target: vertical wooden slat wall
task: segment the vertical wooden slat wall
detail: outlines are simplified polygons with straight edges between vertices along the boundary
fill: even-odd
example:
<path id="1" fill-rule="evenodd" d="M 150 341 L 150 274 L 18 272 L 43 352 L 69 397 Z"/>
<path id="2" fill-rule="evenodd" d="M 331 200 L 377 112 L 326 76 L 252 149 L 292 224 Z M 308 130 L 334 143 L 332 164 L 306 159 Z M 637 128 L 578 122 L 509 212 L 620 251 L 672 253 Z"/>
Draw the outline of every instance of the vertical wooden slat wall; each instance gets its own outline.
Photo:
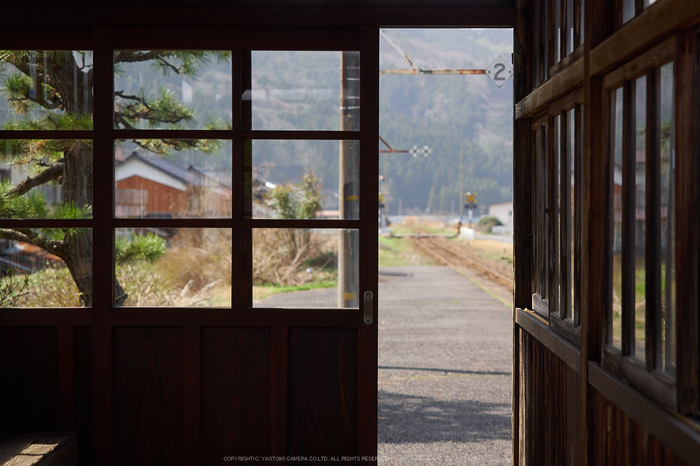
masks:
<path id="1" fill-rule="evenodd" d="M 622 24 L 622 1 L 586 0 L 584 9 L 574 15 L 585 14 L 585 23 L 580 48 L 549 68 L 549 74 L 542 80 L 541 32 L 528 28 L 537 22 L 532 17 L 553 0 L 520 0 L 516 2 L 515 52 L 514 199 L 515 230 L 514 395 L 513 402 L 514 462 L 521 465 L 582 464 L 696 464 L 700 455 L 700 419 L 697 406 L 700 381 L 698 377 L 698 222 L 696 213 L 698 204 L 698 139 L 700 90 L 698 72 L 697 26 L 700 22 L 700 6 L 695 2 L 661 0 L 646 8 L 637 1 L 635 18 Z M 677 46 L 674 61 L 677 182 L 675 208 L 679 214 L 676 238 L 677 270 L 678 364 L 673 396 L 675 410 L 664 407 L 664 396 L 657 398 L 620 374 L 630 369 L 629 347 L 623 347 L 620 362 L 624 367 L 616 375 L 603 365 L 603 349 L 610 336 L 606 316 L 611 307 L 612 182 L 607 128 L 611 121 L 611 108 L 603 80 L 609 73 L 626 74 L 625 64 L 673 38 Z M 582 90 L 583 126 L 583 164 L 579 181 L 583 187 L 583 195 L 575 208 L 581 212 L 581 249 L 579 275 L 580 340 L 561 332 L 559 317 L 548 319 L 533 311 L 535 303 L 530 301 L 536 283 L 528 275 L 539 269 L 541 238 L 535 238 L 539 216 L 533 186 L 552 173 L 542 173 L 535 162 L 533 122 L 565 96 Z M 625 183 L 634 184 L 635 153 L 628 151 L 633 145 L 634 105 L 625 107 L 622 132 L 627 139 Z M 634 320 L 623 318 L 623 345 L 634 342 Z M 623 86 L 628 102 L 634 102 L 634 81 L 627 80 Z M 628 225 L 634 225 L 634 196 L 627 200 Z M 646 63 L 648 77 L 660 61 L 652 54 Z M 627 252 L 628 272 L 634 274 L 633 254 Z M 555 55 L 553 36 L 549 35 L 549 59 Z M 635 232 L 626 227 L 628 248 Z M 656 225 L 647 234 L 657 236 Z M 626 303 L 635 299 L 633 295 L 623 298 Z M 659 189 L 649 183 L 647 189 Z M 657 261 L 653 253 L 648 260 Z"/>

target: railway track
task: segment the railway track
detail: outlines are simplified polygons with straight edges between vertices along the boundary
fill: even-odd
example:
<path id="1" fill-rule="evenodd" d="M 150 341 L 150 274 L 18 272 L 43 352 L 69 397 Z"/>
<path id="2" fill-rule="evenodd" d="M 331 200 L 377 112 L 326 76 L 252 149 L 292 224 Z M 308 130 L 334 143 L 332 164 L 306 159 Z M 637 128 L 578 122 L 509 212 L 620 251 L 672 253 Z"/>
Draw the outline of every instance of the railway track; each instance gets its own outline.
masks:
<path id="1" fill-rule="evenodd" d="M 440 262 L 451 267 L 468 267 L 475 270 L 500 285 L 512 290 L 513 284 L 513 279 L 499 271 L 495 270 L 487 264 L 487 259 L 481 258 L 475 255 L 471 255 L 457 249 L 449 243 L 447 238 L 431 236 L 426 236 L 416 235 L 415 240 L 416 244 L 420 249 Z"/>

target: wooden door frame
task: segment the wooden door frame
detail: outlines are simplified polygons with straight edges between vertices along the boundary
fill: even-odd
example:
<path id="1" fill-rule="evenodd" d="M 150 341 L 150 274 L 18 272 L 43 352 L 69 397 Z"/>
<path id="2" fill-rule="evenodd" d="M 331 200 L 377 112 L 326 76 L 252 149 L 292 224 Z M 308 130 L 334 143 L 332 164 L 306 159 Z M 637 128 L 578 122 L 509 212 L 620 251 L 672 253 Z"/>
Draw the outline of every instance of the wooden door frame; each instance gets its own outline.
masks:
<path id="1" fill-rule="evenodd" d="M 378 193 L 378 135 L 379 79 L 379 27 L 513 27 L 516 11 L 511 7 L 485 8 L 252 8 L 193 9 L 105 8 L 45 8 L 39 16 L 35 9 L 22 7 L 0 7 L 3 14 L 13 18 L 13 27 L 0 30 L 0 41 L 5 49 L 55 49 L 94 49 L 95 78 L 100 90 L 95 93 L 94 129 L 89 132 L 62 132 L 65 137 L 91 137 L 94 142 L 94 154 L 111 154 L 113 141 L 122 133 L 113 129 L 111 116 L 113 75 L 112 50 L 131 47 L 222 49 L 233 49 L 232 44 L 257 44 L 258 48 L 272 48 L 279 35 L 292 34 L 301 48 L 319 48 L 319 37 L 324 37 L 321 48 L 336 49 L 349 42 L 357 43 L 362 54 L 361 81 L 362 108 L 360 137 L 362 193 Z M 270 326 L 272 338 L 286 338 L 286 327 L 310 324 L 296 313 L 283 310 L 259 309 L 212 310 L 204 313 L 196 309 L 172 309 L 165 320 L 160 309 L 121 309 L 113 307 L 111 289 L 113 264 L 111 255 L 99 254 L 93 260 L 95 290 L 101 286 L 91 309 L 20 309 L 3 311 L 0 327 L 56 327 L 58 334 L 58 386 L 71 394 L 75 370 L 74 329 L 81 327 L 90 330 L 91 403 L 93 462 L 106 465 L 111 462 L 112 377 L 113 329 L 128 327 L 174 326 L 182 328 L 184 394 L 183 423 L 197 426 L 199 419 L 196 404 L 201 395 L 199 382 L 190 382 L 200 371 L 201 326 Z M 369 362 L 358 364 L 358 454 L 377 458 L 377 244 L 374 215 L 379 200 L 373 194 L 361 197 L 361 212 L 365 213 L 360 221 L 338 221 L 333 224 L 338 228 L 359 227 L 361 232 L 360 291 L 374 291 L 374 323 L 369 326 L 362 323 L 362 302 L 357 310 L 317 310 L 308 312 L 315 325 L 358 329 L 358 360 Z M 111 209 L 95 210 L 93 219 L 88 222 L 93 229 L 94 251 L 113 251 L 114 228 L 131 226 L 134 222 L 112 218 Z M 110 157 L 95 157 L 94 182 L 95 198 L 105 205 L 113 205 L 114 167 Z M 188 462 L 198 457 L 198 432 L 185 427 L 183 434 L 183 459 Z M 65 425 L 72 425 L 73 398 L 63 395 L 59 401 L 59 412 L 66 413 Z M 204 222 L 175 221 L 174 225 L 199 224 L 210 227 L 247 224 L 251 221 L 211 221 Z M 272 367 L 285 365 L 286 345 L 277 348 L 273 342 Z M 283 451 L 285 442 L 272 433 L 272 450 Z M 324 221 L 312 221 L 304 226 L 331 227 Z M 37 134 L 23 133 L 23 137 L 46 137 L 47 133 Z M 287 423 L 283 415 L 272 422 Z M 286 406 L 273 396 L 271 403 Z M 3 131 L 0 137 L 11 137 Z"/>

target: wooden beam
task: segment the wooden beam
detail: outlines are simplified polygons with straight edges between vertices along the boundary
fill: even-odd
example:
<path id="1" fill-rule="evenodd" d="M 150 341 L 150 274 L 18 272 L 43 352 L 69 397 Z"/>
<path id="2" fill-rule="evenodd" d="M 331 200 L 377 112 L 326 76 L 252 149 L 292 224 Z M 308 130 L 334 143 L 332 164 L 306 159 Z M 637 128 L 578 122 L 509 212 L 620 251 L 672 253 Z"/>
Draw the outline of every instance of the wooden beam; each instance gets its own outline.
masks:
<path id="1" fill-rule="evenodd" d="M 700 454 L 700 433 L 690 420 L 685 419 L 661 407 L 626 384 L 596 363 L 589 361 L 588 366 L 589 376 L 588 380 L 591 386 L 613 403 L 657 439 L 671 450 L 680 458 L 689 464 L 696 464 Z"/>
<path id="2" fill-rule="evenodd" d="M 160 26 L 243 27 L 326 27 L 349 26 L 401 27 L 416 26 L 467 27 L 512 27 L 515 22 L 515 9 L 511 7 L 490 8 L 438 7 L 411 8 L 404 5 L 383 8 L 283 8 L 279 7 L 263 8 L 258 7 L 244 8 L 185 8 L 121 7 L 43 8 L 39 16 L 35 7 L 13 7 L 3 8 L 3 17 L 12 18 L 13 27 L 54 27 L 59 24 L 66 28 L 89 25 L 114 26 Z"/>
<path id="3" fill-rule="evenodd" d="M 678 31 L 689 28 L 700 21 L 700 3 L 686 0 L 666 0 L 657 3 L 645 9 L 643 13 L 626 24 L 618 31 L 609 37 L 591 51 L 591 75 L 602 75 L 657 44 Z"/>
<path id="4" fill-rule="evenodd" d="M 544 320 L 531 311 L 522 309 L 518 309 L 516 315 L 516 323 L 529 333 L 559 358 L 575 371 L 580 374 L 581 370 L 581 359 L 580 350 L 550 329 Z"/>
<path id="5" fill-rule="evenodd" d="M 696 51 L 699 44 L 695 32 L 689 31 L 678 38 L 678 57 L 674 69 L 676 102 L 675 106 L 677 167 L 676 172 L 675 212 L 677 221 L 676 231 L 675 256 L 677 265 L 676 278 L 677 282 L 676 325 L 677 364 L 676 373 L 678 412 L 682 414 L 697 413 L 700 406 L 698 388 L 700 384 L 700 365 L 698 347 L 700 341 L 698 317 L 698 302 L 700 295 L 700 287 L 698 276 L 700 241 L 700 215 L 686 215 L 686 213 L 698 213 L 698 198 L 700 182 L 700 119 L 697 112 L 700 107 L 700 56 Z M 689 104 L 689 96 L 694 97 L 694 104 Z M 697 351 L 684 351 L 692 347 Z"/>
<path id="6" fill-rule="evenodd" d="M 551 78 L 535 89 L 529 94 L 515 105 L 515 119 L 529 118 L 544 110 L 551 102 L 565 95 L 574 89 L 583 86 L 583 59 L 579 59 L 570 66 Z"/>

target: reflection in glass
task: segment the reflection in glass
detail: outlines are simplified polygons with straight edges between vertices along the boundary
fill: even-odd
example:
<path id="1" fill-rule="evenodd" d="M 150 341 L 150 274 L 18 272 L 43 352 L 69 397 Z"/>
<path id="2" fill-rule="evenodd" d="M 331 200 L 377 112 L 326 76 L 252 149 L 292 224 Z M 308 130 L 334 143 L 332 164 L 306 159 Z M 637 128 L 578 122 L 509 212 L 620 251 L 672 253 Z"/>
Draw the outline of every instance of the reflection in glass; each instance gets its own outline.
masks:
<path id="1" fill-rule="evenodd" d="M 575 41 L 574 14 L 574 0 L 567 0 L 566 9 L 566 51 L 567 55 L 573 52 L 576 46 Z"/>
<path id="2" fill-rule="evenodd" d="M 212 140 L 162 140 L 117 141 L 115 149 L 115 216 L 119 218 L 231 218 L 232 180 L 232 156 L 230 141 Z"/>
<path id="3" fill-rule="evenodd" d="M 253 281 L 254 307 L 315 308 L 339 308 L 346 307 L 357 308 L 357 304 L 349 306 L 344 301 L 339 305 L 339 276 L 343 275 L 343 271 L 339 270 L 339 246 L 341 237 L 345 230 L 358 235 L 358 230 L 290 229 L 254 229 L 253 234 Z M 359 272 L 359 261 L 351 260 L 347 266 L 349 274 L 357 276 Z M 359 296 L 359 286 L 350 291 Z"/>
<path id="4" fill-rule="evenodd" d="M 87 228 L 52 229 L 44 228 L 15 230 L 7 229 L 0 230 L 0 307 L 75 307 L 92 305 L 92 230 Z"/>
<path id="5" fill-rule="evenodd" d="M 550 268 L 549 233 L 550 220 L 551 216 L 551 202 L 549 194 L 550 181 L 548 176 L 544 176 L 542 182 L 542 213 L 543 219 L 540 240 L 542 255 L 542 298 L 549 301 L 550 297 L 550 285 L 549 280 Z M 540 173 L 549 173 L 548 165 L 550 153 L 549 152 L 549 126 L 544 126 L 543 130 L 540 163 Z"/>
<path id="6" fill-rule="evenodd" d="M 15 130 L 49 130 L 92 129 L 93 95 L 93 72 L 92 51 L 42 51 L 10 50 L 0 52 L 0 128 Z"/>
<path id="7" fill-rule="evenodd" d="M 608 325 L 609 330 L 608 343 L 620 349 L 621 343 L 622 283 L 622 209 L 623 177 L 622 163 L 623 91 L 621 87 L 610 93 L 613 119 L 610 131 L 610 139 L 613 162 L 612 210 L 613 218 L 612 271 L 612 306 L 610 318 Z"/>
<path id="8" fill-rule="evenodd" d="M 579 26 L 580 30 L 579 37 L 579 43 L 582 44 L 585 42 L 585 11 L 586 7 L 585 4 L 585 0 L 580 0 L 580 13 L 579 18 L 580 16 Z"/>
<path id="9" fill-rule="evenodd" d="M 536 272 L 535 291 L 539 294 L 541 299 L 549 301 L 549 245 L 549 235 L 548 224 L 549 212 L 548 177 L 544 176 L 534 187 L 535 191 L 537 211 L 536 210 L 535 233 L 533 239 L 535 246 L 536 262 L 535 260 Z M 535 131 L 536 157 L 536 165 L 538 173 L 548 173 L 548 126 L 543 126 Z"/>
<path id="10" fill-rule="evenodd" d="M 243 99 L 252 101 L 252 129 L 279 130 L 337 130 L 348 129 L 341 126 L 340 100 L 341 96 L 341 70 L 345 64 L 346 71 L 357 76 L 345 76 L 355 82 L 359 83 L 359 52 L 346 53 L 340 52 L 316 51 L 252 51 L 252 89 L 244 91 Z M 343 96 L 352 100 L 355 107 L 359 108 L 359 86 L 345 89 Z M 358 64 L 348 63 L 347 56 L 352 56 Z"/>
<path id="11" fill-rule="evenodd" d="M 659 369 L 671 375 L 675 375 L 676 359 L 675 328 L 676 322 L 676 298 L 675 294 L 676 282 L 675 266 L 676 262 L 675 251 L 675 213 L 674 204 L 675 150 L 674 93 L 673 63 L 668 63 L 660 69 L 659 91 L 660 111 L 660 187 L 660 221 L 661 243 L 660 261 L 661 273 L 661 338 L 656 340 L 662 342 L 659 349 L 661 364 L 657 365 Z"/>
<path id="12" fill-rule="evenodd" d="M 232 115 L 232 76 L 230 52 L 216 51 L 177 51 L 147 50 L 143 51 L 121 50 L 114 53 L 115 128 L 126 129 L 225 129 L 231 127 Z"/>
<path id="13" fill-rule="evenodd" d="M 561 61 L 561 51 L 562 47 L 561 40 L 561 33 L 562 29 L 561 18 L 561 0 L 556 0 L 554 2 L 553 26 L 554 32 L 554 63 Z"/>
<path id="14" fill-rule="evenodd" d="M 553 293 L 550 297 L 549 308 L 555 312 L 559 313 L 562 318 L 565 317 L 564 301 L 562 298 L 562 283 L 561 267 L 563 256 L 561 249 L 561 239 L 563 218 L 562 217 L 562 201 L 561 197 L 562 189 L 562 144 L 566 144 L 566 140 L 562 141 L 562 118 L 560 114 L 553 119 L 554 157 L 551 158 L 554 165 L 553 171 L 556 176 L 554 183 L 555 195 L 554 204 L 554 214 L 550 217 L 554 231 L 552 242 L 554 253 L 553 261 L 551 265 L 551 272 L 553 280 Z"/>
<path id="15" fill-rule="evenodd" d="M 140 229 L 117 229 L 115 233 L 115 249 L 116 277 L 121 293 L 115 296 L 116 306 L 183 307 L 231 306 L 232 240 L 231 229 L 144 228 Z"/>
<path id="16" fill-rule="evenodd" d="M 622 20 L 623 24 L 634 18 L 635 14 L 635 0 L 623 0 L 622 7 L 623 11 L 622 12 Z"/>
<path id="17" fill-rule="evenodd" d="M 636 79 L 634 88 L 635 92 L 636 122 L 635 151 L 635 243 L 634 254 L 635 258 L 634 297 L 634 331 L 632 335 L 634 343 L 631 347 L 631 354 L 642 360 L 646 360 L 645 353 L 646 291 L 646 260 L 645 256 L 646 246 L 646 141 L 646 97 L 647 93 L 646 76 Z"/>
<path id="18" fill-rule="evenodd" d="M 569 268 L 566 279 L 567 287 L 569 291 L 569 296 L 566 305 L 566 316 L 575 319 L 575 286 L 576 286 L 574 273 L 577 260 L 578 260 L 576 248 L 576 230 L 575 217 L 576 219 L 575 196 L 574 194 L 576 189 L 575 180 L 576 154 L 576 128 L 575 109 L 567 111 L 568 138 L 567 139 L 567 152 L 569 171 L 568 180 L 570 186 L 566 186 L 569 211 L 568 230 L 569 253 L 568 264 Z"/>
<path id="19" fill-rule="evenodd" d="M 92 140 L 0 140 L 0 218 L 48 218 L 69 219 L 88 218 L 92 217 L 93 171 Z"/>

